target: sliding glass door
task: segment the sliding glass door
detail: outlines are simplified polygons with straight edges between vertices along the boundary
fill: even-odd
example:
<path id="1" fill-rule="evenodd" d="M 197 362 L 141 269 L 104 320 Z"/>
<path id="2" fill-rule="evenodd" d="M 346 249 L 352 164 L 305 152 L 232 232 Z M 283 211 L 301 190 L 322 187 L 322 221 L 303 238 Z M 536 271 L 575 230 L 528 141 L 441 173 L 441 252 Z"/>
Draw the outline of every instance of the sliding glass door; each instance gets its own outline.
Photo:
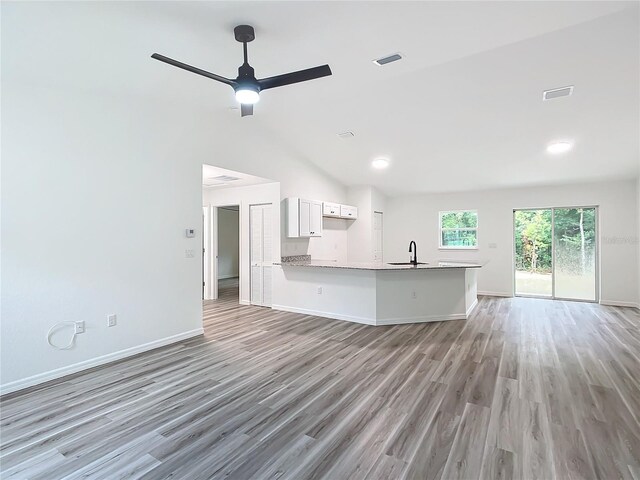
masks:
<path id="1" fill-rule="evenodd" d="M 555 294 L 557 298 L 597 301 L 596 292 L 596 208 L 554 208 L 554 237 L 553 241 L 554 255 L 554 271 Z"/>
<path id="2" fill-rule="evenodd" d="M 574 208 L 559 208 L 514 210 L 515 294 L 521 296 L 532 296 L 589 301 L 597 301 L 597 211 L 595 207 L 578 207 Z"/>

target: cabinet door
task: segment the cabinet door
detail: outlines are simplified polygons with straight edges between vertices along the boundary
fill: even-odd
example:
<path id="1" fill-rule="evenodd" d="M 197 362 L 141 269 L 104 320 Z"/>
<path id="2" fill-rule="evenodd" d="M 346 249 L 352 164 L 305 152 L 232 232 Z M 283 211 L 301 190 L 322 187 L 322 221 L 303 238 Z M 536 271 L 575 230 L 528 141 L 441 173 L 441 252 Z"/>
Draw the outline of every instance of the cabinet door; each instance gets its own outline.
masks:
<path id="1" fill-rule="evenodd" d="M 311 236 L 312 225 L 311 224 L 311 206 L 312 208 L 311 201 L 307 200 L 300 199 L 299 218 L 299 235 L 302 237 L 307 237 Z"/>
<path id="2" fill-rule="evenodd" d="M 340 204 L 337 204 L 328 202 L 324 202 L 323 205 L 323 215 L 328 216 L 332 216 L 339 217 L 340 215 Z"/>
<path id="3" fill-rule="evenodd" d="M 357 207 L 345 205 L 341 205 L 341 211 L 340 216 L 344 218 L 355 219 L 357 218 Z"/>
<path id="4" fill-rule="evenodd" d="M 322 236 L 322 202 L 312 201 L 310 203 L 310 233 L 309 231 L 310 236 Z"/>

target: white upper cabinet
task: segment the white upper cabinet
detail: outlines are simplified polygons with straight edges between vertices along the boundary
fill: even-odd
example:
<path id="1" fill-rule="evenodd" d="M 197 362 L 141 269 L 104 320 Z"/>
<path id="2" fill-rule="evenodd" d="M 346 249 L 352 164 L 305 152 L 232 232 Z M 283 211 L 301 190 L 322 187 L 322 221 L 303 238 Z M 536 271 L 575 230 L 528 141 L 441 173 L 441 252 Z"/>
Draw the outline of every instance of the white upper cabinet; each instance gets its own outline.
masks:
<path id="1" fill-rule="evenodd" d="M 327 202 L 323 202 L 323 216 L 339 217 L 340 215 L 341 205 L 336 203 Z"/>
<path id="2" fill-rule="evenodd" d="M 318 237 L 322 236 L 322 222 L 323 204 L 319 201 L 302 199 L 295 197 L 285 199 L 286 218 L 287 224 L 287 237 L 293 238 L 298 237 Z"/>
<path id="3" fill-rule="evenodd" d="M 357 219 L 357 207 L 353 206 L 345 205 L 329 202 L 323 202 L 323 210 L 322 214 L 326 217 L 330 217 L 350 219 Z"/>
<path id="4" fill-rule="evenodd" d="M 340 207 L 340 217 L 342 218 L 353 219 L 357 219 L 357 207 L 354 206 L 342 205 Z"/>

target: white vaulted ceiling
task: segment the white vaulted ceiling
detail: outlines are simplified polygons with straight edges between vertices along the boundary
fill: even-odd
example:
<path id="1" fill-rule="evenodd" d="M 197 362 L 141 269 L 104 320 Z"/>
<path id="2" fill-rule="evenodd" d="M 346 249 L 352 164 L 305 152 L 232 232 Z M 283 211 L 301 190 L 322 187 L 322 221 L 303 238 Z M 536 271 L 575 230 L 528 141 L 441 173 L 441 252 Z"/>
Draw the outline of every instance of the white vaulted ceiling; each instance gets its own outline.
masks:
<path id="1" fill-rule="evenodd" d="M 221 141 L 245 155 L 260 157 L 250 142 L 243 141 L 247 132 L 258 131 L 296 152 L 345 184 L 373 184 L 389 195 L 563 183 L 638 176 L 639 164 L 639 3 L 635 2 L 233 2 L 114 2 L 2 4 L 2 76 L 5 81 L 174 103 L 207 113 Z M 259 78 L 328 63 L 334 72 L 331 77 L 263 92 L 253 117 L 239 118 L 231 88 L 150 59 L 153 51 L 225 76 L 235 77 L 243 51 L 232 35 L 234 25 L 248 23 L 256 28 L 256 40 L 249 45 L 249 59 Z M 575 84 L 573 96 L 542 103 L 542 90 Z M 575 143 L 572 152 L 550 157 L 545 150 L 548 143 L 567 138 Z M 382 68 L 370 60 L 399 51 L 406 58 Z M 382 172 L 370 169 L 370 161 L 380 154 L 391 158 L 391 166 Z M 335 135 L 349 129 L 356 136 L 343 141 Z M 38 55 L 25 57 L 21 52 L 34 52 Z"/>

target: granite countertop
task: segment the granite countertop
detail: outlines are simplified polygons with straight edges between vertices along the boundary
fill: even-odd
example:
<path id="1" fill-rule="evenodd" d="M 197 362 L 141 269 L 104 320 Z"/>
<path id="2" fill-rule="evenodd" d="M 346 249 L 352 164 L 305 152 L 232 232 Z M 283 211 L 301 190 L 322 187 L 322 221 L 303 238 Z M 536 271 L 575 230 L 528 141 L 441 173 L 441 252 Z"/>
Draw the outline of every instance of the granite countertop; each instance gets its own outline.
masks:
<path id="1" fill-rule="evenodd" d="M 288 261 L 276 263 L 274 265 L 281 265 L 284 267 L 305 267 L 328 268 L 353 269 L 362 270 L 429 270 L 446 269 L 469 268 L 479 268 L 483 266 L 479 264 L 456 262 L 450 262 L 440 261 L 432 263 L 427 263 L 415 265 L 393 265 L 383 262 L 346 262 L 328 261 L 307 260 L 303 261 Z"/>

